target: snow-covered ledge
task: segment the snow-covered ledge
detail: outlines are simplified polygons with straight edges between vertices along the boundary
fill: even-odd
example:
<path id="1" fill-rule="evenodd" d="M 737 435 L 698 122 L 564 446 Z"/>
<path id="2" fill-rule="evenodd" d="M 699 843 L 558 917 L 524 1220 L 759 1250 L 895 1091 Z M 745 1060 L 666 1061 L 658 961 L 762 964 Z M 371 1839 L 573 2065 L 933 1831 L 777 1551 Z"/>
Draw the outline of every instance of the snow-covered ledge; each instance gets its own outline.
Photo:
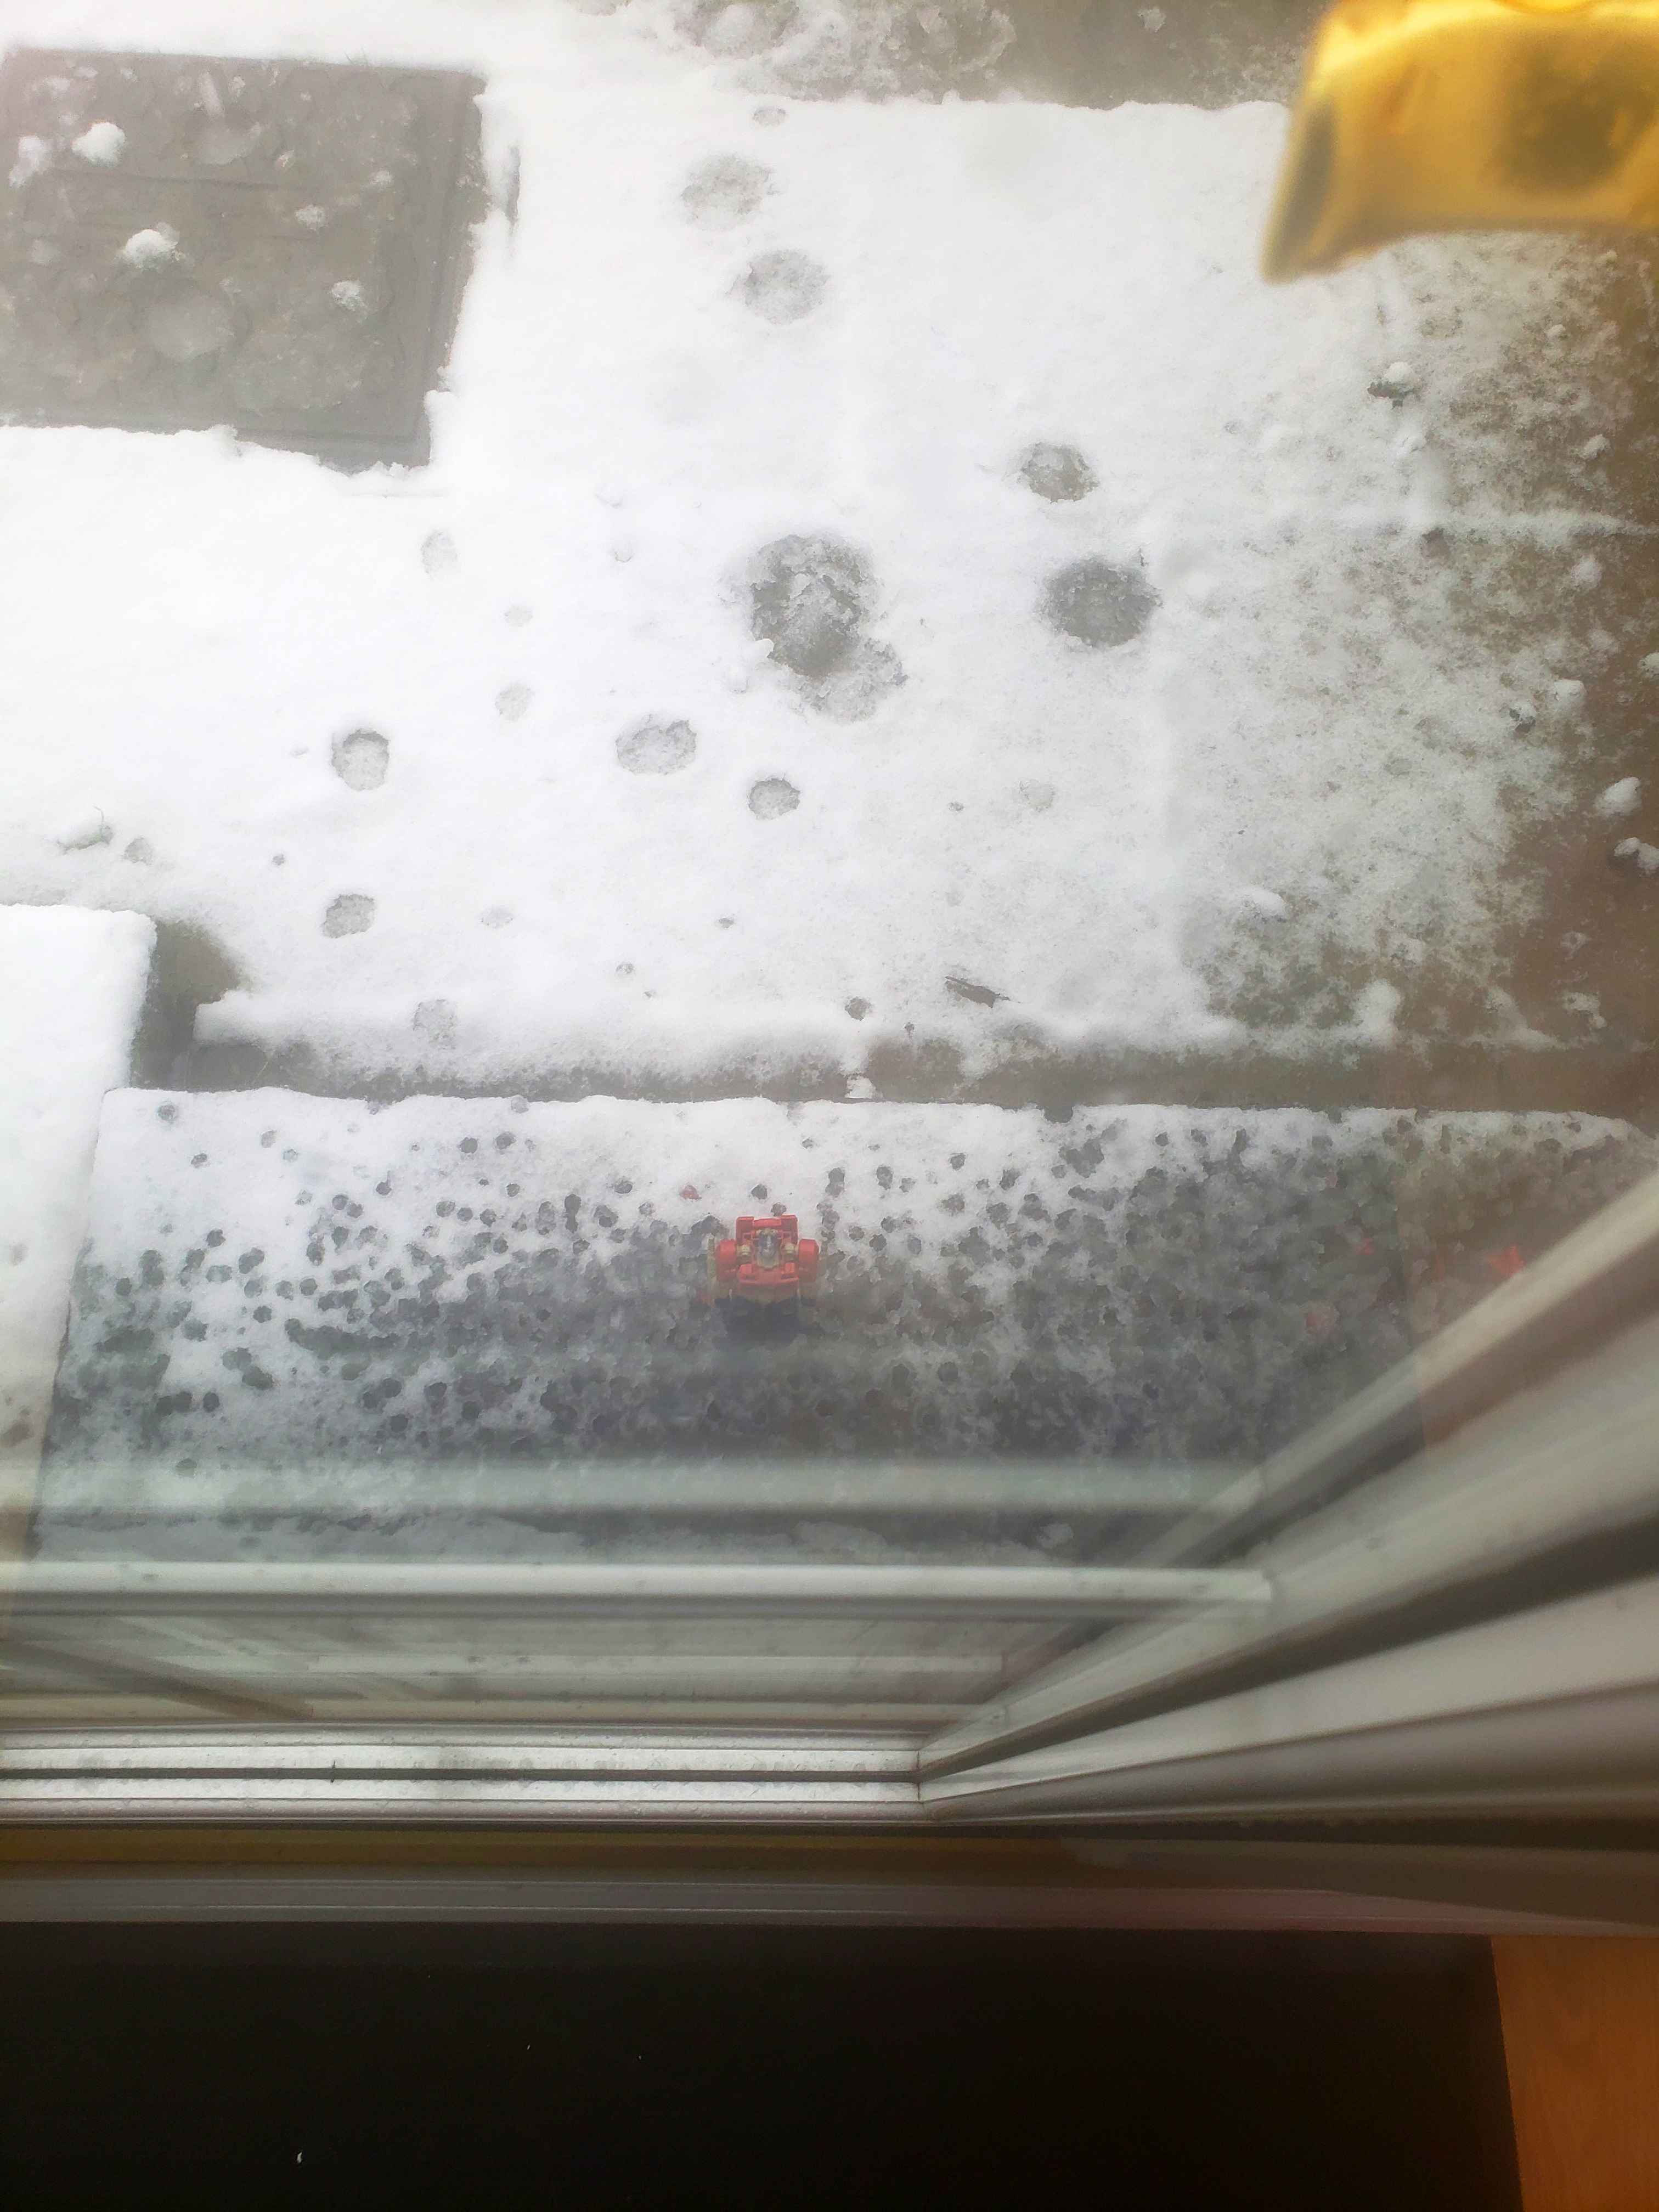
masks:
<path id="1" fill-rule="evenodd" d="M 127 1080 L 155 942 L 154 924 L 141 915 L 61 908 L 0 907 L 0 1558 L 15 1553 L 28 1510 L 67 1312 L 71 1272 L 84 1231 L 100 1109 L 106 1091 Z"/>

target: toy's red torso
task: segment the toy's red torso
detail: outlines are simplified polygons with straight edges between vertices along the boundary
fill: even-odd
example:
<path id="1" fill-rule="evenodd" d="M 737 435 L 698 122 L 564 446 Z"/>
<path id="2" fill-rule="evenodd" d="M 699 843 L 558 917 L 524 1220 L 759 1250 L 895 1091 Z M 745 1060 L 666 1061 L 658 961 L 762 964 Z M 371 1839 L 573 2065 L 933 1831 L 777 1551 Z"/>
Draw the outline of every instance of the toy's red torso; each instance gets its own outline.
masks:
<path id="1" fill-rule="evenodd" d="M 738 1217 L 732 1237 L 720 1240 L 711 1249 L 711 1291 L 715 1299 L 737 1297 L 760 1304 L 811 1297 L 817 1287 L 819 1253 L 817 1242 L 799 1238 L 796 1216 L 776 1214 L 766 1217 Z"/>

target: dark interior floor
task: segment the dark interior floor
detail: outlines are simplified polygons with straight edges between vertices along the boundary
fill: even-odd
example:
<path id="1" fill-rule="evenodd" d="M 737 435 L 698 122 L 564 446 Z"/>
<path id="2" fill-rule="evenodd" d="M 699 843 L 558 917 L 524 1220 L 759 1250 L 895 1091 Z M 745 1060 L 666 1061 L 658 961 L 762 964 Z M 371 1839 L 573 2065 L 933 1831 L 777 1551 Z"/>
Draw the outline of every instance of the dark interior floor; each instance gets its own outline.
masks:
<path id="1" fill-rule="evenodd" d="M 1327 2208 L 1513 2212 L 1518 2203 L 1491 1959 L 1485 1943 L 1407 1939 L 711 1928 L 707 1929 L 9 1929 L 0 1980 L 0 2191 L 8 2203 L 850 2206 L 874 2203 Z"/>

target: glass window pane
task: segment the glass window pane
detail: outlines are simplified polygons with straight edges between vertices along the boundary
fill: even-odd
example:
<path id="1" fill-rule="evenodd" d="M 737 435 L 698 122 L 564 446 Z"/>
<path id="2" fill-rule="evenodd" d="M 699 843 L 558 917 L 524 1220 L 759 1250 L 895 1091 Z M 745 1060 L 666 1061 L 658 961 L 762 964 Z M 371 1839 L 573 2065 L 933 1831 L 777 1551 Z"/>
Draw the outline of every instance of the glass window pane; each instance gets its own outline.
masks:
<path id="1" fill-rule="evenodd" d="M 1653 1172 L 1659 817 L 1645 759 L 1659 644 L 1650 627 L 1653 279 L 1643 237 L 1419 235 L 1335 275 L 1269 286 L 1258 261 L 1311 9 L 942 4 L 401 7 L 291 0 L 268 43 L 181 0 L 145 0 L 114 50 L 64 49 L 61 10 L 19 0 L 0 84 L 0 444 L 8 502 L 7 796 L 0 836 L 0 1425 L 6 1559 L 26 1565 L 0 1692 L 11 1717 L 513 1717 L 868 1724 L 917 1739 L 1149 1610 L 1260 1607 L 1248 1567 L 1181 1548 L 1231 1485 L 1397 1368 Z M 175 1577 L 172 1612 L 118 1578 L 150 1565 Z M 645 1599 L 605 1576 L 682 1573 Z"/>

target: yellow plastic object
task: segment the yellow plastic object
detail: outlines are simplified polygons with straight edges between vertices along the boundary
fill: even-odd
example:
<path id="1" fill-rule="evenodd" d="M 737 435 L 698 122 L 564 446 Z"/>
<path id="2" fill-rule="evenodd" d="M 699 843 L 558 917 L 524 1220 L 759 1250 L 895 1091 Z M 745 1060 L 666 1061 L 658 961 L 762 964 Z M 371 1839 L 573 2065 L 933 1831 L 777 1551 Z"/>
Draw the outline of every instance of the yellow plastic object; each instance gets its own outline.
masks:
<path id="1" fill-rule="evenodd" d="M 1263 255 L 1263 272 L 1272 282 L 1325 270 L 1411 233 L 1468 229 L 1659 227 L 1659 0 L 1340 0 L 1316 32 L 1296 111 Z"/>

